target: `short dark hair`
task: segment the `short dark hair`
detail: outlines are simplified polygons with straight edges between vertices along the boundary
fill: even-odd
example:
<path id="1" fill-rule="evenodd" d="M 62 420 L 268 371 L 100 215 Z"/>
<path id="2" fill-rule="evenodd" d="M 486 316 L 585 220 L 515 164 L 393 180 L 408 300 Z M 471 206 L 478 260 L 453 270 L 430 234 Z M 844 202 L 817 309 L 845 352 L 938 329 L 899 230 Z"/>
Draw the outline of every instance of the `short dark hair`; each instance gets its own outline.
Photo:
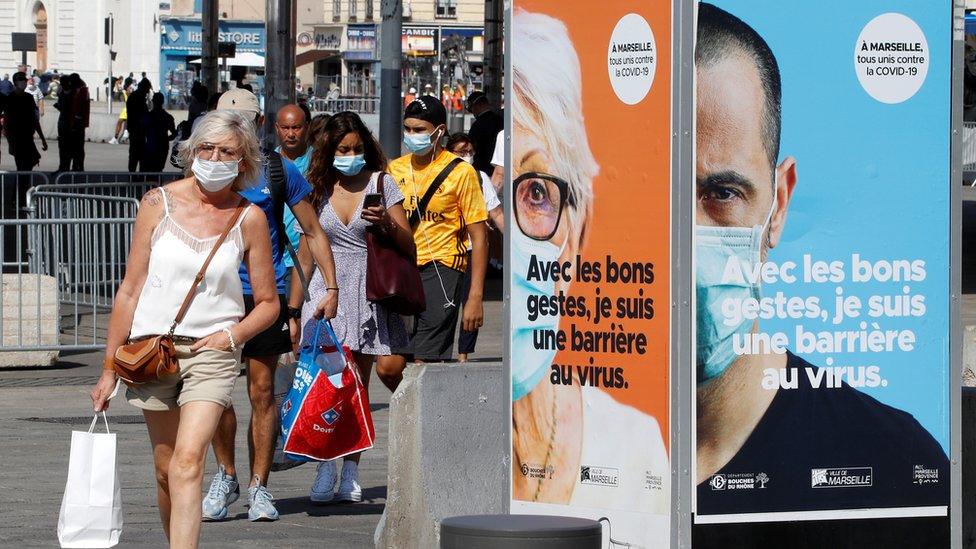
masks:
<path id="1" fill-rule="evenodd" d="M 474 147 L 474 143 L 468 134 L 463 132 L 458 132 L 450 135 L 446 143 L 446 150 L 450 151 L 458 145 L 463 143 L 470 144 Z"/>
<path id="2" fill-rule="evenodd" d="M 435 126 L 446 125 L 447 115 L 446 110 L 442 103 L 436 98 L 429 96 L 421 96 L 408 104 L 405 109 L 403 119 L 413 118 L 429 122 Z"/>
<path id="3" fill-rule="evenodd" d="M 779 154 L 781 127 L 781 76 L 776 59 L 767 43 L 754 29 L 737 17 L 709 3 L 701 2 L 699 6 L 697 29 L 697 44 L 695 54 L 696 67 L 709 67 L 738 53 L 744 54 L 755 63 L 760 78 L 764 99 L 762 139 L 771 165 L 775 168 Z"/>
<path id="4" fill-rule="evenodd" d="M 20 80 L 27 80 L 26 73 L 22 71 L 19 71 L 14 73 L 11 79 L 11 80 L 15 81 Z"/>

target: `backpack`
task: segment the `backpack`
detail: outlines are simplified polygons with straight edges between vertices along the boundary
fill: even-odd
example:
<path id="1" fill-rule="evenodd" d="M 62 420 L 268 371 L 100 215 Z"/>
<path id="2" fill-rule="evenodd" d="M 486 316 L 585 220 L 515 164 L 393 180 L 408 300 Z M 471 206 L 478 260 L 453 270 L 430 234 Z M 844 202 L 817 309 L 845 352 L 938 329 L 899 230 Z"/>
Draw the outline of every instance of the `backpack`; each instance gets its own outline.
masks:
<path id="1" fill-rule="evenodd" d="M 274 151 L 267 151 L 265 154 L 268 172 L 268 185 L 273 206 L 273 216 L 277 231 L 278 245 L 283 246 L 291 257 L 294 265 L 301 267 L 295 250 L 286 234 L 283 221 L 284 210 L 286 199 L 287 177 L 283 160 L 280 154 Z M 297 270 L 302 286 L 304 298 L 306 302 L 311 300 L 308 290 L 309 283 L 303 269 L 299 268 Z"/>

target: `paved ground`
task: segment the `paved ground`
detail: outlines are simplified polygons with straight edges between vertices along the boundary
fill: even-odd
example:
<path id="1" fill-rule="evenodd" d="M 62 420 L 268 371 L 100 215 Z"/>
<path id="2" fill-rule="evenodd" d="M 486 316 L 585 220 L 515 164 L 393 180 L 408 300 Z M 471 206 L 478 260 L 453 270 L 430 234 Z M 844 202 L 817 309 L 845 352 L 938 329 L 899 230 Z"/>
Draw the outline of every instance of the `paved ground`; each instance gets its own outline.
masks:
<path id="1" fill-rule="evenodd" d="M 101 359 L 97 352 L 64 356 L 56 368 L 43 370 L 0 369 L 0 455 L 2 462 L 0 469 L 0 547 L 57 547 L 56 527 L 66 474 L 71 430 L 86 430 L 91 418 L 88 393 L 99 372 Z M 361 460 L 361 477 L 365 501 L 354 505 L 310 506 L 306 495 L 315 473 L 313 465 L 304 465 L 289 471 L 272 474 L 270 487 L 282 517 L 277 523 L 248 523 L 242 499 L 231 507 L 232 520 L 203 525 L 202 546 L 215 548 L 268 547 L 285 548 L 324 547 L 347 548 L 372 547 L 372 536 L 385 504 L 386 488 L 389 392 L 373 377 L 370 388 L 377 443 Z M 121 547 L 162 547 L 165 543 L 155 504 L 151 456 L 143 420 L 137 409 L 118 401 L 110 408 L 109 423 L 118 434 L 119 461 L 125 522 Z M 472 368 L 478 367 L 477 361 L 501 357 L 501 306 L 497 284 L 493 284 L 492 300 L 486 303 L 486 322 Z M 239 379 L 234 393 L 239 422 L 237 448 L 241 478 L 246 478 L 247 469 L 240 460 L 246 456 L 246 419 L 249 412 L 243 377 Z M 211 456 L 207 465 L 207 482 L 216 467 Z"/>
<path id="2" fill-rule="evenodd" d="M 86 153 L 85 166 L 87 171 L 127 171 L 128 145 L 112 145 L 105 143 L 86 143 L 85 149 Z M 48 140 L 49 147 L 48 151 L 41 151 L 40 141 L 37 142 L 38 151 L 41 152 L 42 158 L 40 164 L 35 171 L 52 172 L 57 169 L 59 161 L 57 140 Z M 0 148 L 0 170 L 11 171 L 15 169 L 13 159 L 8 153 L 6 139 L 3 139 Z M 172 167 L 167 165 L 166 171 L 176 171 Z"/>

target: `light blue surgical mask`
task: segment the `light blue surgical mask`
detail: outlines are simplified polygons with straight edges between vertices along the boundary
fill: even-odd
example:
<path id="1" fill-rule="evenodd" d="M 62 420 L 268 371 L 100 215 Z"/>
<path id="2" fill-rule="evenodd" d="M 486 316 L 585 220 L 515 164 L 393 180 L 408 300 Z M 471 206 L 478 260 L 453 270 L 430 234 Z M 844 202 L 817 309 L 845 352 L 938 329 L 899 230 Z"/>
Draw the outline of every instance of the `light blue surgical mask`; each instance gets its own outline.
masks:
<path id="1" fill-rule="evenodd" d="M 404 134 L 403 142 L 407 150 L 416 155 L 426 155 L 432 149 L 433 145 L 432 135 L 437 132 L 436 128 L 431 134 L 422 133 L 418 134 Z"/>
<path id="2" fill-rule="evenodd" d="M 360 173 L 365 166 L 366 163 L 363 155 L 338 156 L 334 156 L 333 166 L 341 173 L 347 176 L 354 176 Z"/>
<path id="3" fill-rule="evenodd" d="M 512 351 L 511 370 L 512 395 L 513 401 L 519 400 L 529 393 L 548 373 L 556 353 L 556 349 L 535 349 L 533 345 L 533 330 L 558 330 L 560 317 L 556 316 L 538 316 L 535 321 L 529 321 L 527 312 L 513 316 L 511 323 L 511 347 Z M 556 291 L 554 281 L 530 281 L 525 279 L 533 255 L 537 262 L 550 262 L 557 261 L 563 250 L 547 241 L 543 242 L 530 239 L 516 229 L 512 232 L 512 266 L 514 276 L 512 280 L 511 298 L 516 310 L 523 311 L 530 296 L 553 296 Z"/>
<path id="4" fill-rule="evenodd" d="M 758 300 L 761 296 L 761 288 L 758 278 L 752 283 L 746 275 L 729 281 L 725 275 L 727 269 L 739 263 L 737 271 L 741 273 L 753 273 L 761 263 L 762 241 L 775 207 L 775 186 L 774 199 L 765 222 L 751 228 L 695 225 L 696 299 L 697 328 L 696 345 L 697 383 L 702 384 L 722 374 L 736 359 L 732 341 L 736 335 L 743 336 L 750 332 L 754 321 L 743 319 L 737 321 L 727 320 L 723 312 L 723 305 L 729 301 L 739 302 L 750 297 Z"/>

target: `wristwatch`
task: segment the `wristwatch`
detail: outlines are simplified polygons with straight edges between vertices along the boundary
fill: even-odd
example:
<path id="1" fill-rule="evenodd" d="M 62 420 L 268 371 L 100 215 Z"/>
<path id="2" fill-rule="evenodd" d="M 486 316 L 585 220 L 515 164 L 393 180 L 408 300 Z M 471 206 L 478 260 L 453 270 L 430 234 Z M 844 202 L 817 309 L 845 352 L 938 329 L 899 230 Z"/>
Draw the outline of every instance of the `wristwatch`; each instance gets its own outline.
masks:
<path id="1" fill-rule="evenodd" d="M 302 310 L 303 309 L 289 306 L 287 310 L 288 317 L 296 320 L 300 320 L 302 314 Z"/>

